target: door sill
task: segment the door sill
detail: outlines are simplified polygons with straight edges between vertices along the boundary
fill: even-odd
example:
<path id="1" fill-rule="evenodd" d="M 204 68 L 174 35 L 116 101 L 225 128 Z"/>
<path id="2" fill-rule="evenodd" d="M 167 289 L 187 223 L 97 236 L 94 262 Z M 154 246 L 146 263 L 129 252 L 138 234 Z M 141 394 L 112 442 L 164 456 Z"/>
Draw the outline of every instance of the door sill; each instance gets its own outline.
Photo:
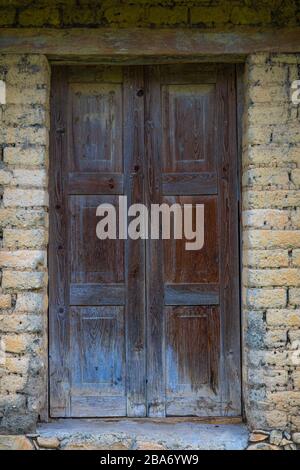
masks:
<path id="1" fill-rule="evenodd" d="M 85 419 L 67 418 L 53 419 L 48 423 L 39 423 L 36 434 L 44 438 L 58 438 L 61 449 L 96 450 L 183 450 L 189 449 L 202 450 L 210 449 L 221 450 L 241 450 L 246 448 L 249 434 L 246 425 L 242 423 L 241 417 L 204 418 L 186 417 L 177 417 L 173 418 L 121 418 Z"/>

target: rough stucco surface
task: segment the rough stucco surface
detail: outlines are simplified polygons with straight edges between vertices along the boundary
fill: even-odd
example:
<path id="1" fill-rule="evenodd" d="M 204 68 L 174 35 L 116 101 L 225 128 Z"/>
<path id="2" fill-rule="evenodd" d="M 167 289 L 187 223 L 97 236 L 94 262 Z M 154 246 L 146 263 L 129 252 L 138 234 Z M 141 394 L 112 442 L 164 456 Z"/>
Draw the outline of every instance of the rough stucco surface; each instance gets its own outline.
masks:
<path id="1" fill-rule="evenodd" d="M 291 83 L 300 78 L 300 55 L 270 55 L 260 54 L 248 57 L 245 77 L 246 91 L 243 150 L 243 173 L 242 177 L 243 191 L 243 296 L 244 358 L 244 388 L 246 413 L 250 427 L 289 429 L 293 431 L 300 428 L 300 221 L 300 120 L 299 107 L 291 102 Z"/>
<path id="2" fill-rule="evenodd" d="M 271 26 L 296 26 L 300 24 L 300 6 L 298 0 L 128 0 L 54 0 L 50 2 L 45 0 L 0 0 L 0 27 L 37 27 L 46 26 L 60 28 L 87 26 L 92 27 L 126 27 L 130 26 L 141 27 L 168 27 L 172 26 L 193 27 L 215 27 L 230 28 L 237 25 L 254 26 L 260 25 Z"/>
<path id="3" fill-rule="evenodd" d="M 0 55 L 0 79 L 6 82 L 6 104 L 0 105 L 1 126 L 0 131 L 0 183 L 2 187 L 0 209 L 1 240 L 0 263 L 1 268 L 0 311 L 0 428 L 17 432 L 34 428 L 45 397 L 47 377 L 46 367 L 47 303 L 47 265 L 46 252 L 48 235 L 47 218 L 48 197 L 46 187 L 47 181 L 50 69 L 46 58 L 42 56 Z"/>

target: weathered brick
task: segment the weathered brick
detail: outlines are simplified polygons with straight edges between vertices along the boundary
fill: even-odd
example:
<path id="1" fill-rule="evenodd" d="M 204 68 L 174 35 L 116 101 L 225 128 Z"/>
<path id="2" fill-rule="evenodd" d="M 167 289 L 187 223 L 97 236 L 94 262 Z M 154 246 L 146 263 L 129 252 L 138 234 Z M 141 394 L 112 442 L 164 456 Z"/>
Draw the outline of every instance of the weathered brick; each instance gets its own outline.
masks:
<path id="1" fill-rule="evenodd" d="M 14 105 L 8 105 L 2 114 L 2 120 L 3 124 L 9 127 L 18 126 L 40 126 L 45 125 L 49 128 L 49 111 L 40 105 L 27 106 L 14 104 Z"/>
<path id="2" fill-rule="evenodd" d="M 282 186 L 289 184 L 289 176 L 288 171 L 280 168 L 258 168 L 252 169 L 244 172 L 243 177 L 243 186 L 273 186 L 277 185 Z"/>
<path id="3" fill-rule="evenodd" d="M 265 346 L 268 348 L 272 349 L 276 348 L 285 347 L 286 346 L 287 338 L 287 334 L 285 330 L 281 329 L 273 329 L 275 328 L 273 327 L 277 325 L 272 325 L 272 329 L 270 329 L 266 332 L 265 341 Z M 270 380 L 268 384 L 272 383 L 272 385 L 277 385 L 277 381 Z M 282 382 L 281 385 L 283 385 Z"/>
<path id="4" fill-rule="evenodd" d="M 25 290 L 38 289 L 45 287 L 47 284 L 47 277 L 46 273 L 42 272 L 25 272 L 5 270 L 4 269 L 2 281 L 2 285 L 3 289 Z"/>
<path id="5" fill-rule="evenodd" d="M 24 88 L 9 85 L 11 86 L 7 86 L 6 97 L 6 103 L 8 106 L 11 105 L 31 106 L 32 105 L 43 105 L 47 107 L 49 106 L 49 88 L 45 87 L 40 88 L 36 86 L 35 88 Z M 26 124 L 26 120 L 23 125 Z"/>
<path id="6" fill-rule="evenodd" d="M 245 285 L 253 287 L 258 286 L 276 286 L 280 287 L 285 286 L 300 286 L 300 269 L 292 268 L 283 268 L 279 269 L 245 269 L 243 277 Z"/>
<path id="7" fill-rule="evenodd" d="M 3 144 L 10 145 L 14 144 L 19 145 L 25 146 L 36 145 L 48 145 L 49 134 L 47 127 L 37 127 L 34 126 L 30 127 L 8 127 L 0 128 L 0 140 Z"/>
<path id="8" fill-rule="evenodd" d="M 231 12 L 230 18 L 232 23 L 238 25 L 256 25 L 260 24 L 269 23 L 271 19 L 271 15 L 270 10 L 266 7 L 258 10 L 251 7 L 238 5 L 240 6 L 234 6 Z"/>
<path id="9" fill-rule="evenodd" d="M 286 89 L 286 87 L 274 86 L 268 86 L 268 87 L 257 85 L 259 86 L 253 86 L 249 87 L 248 96 L 251 101 L 257 103 L 262 103 L 270 105 L 277 103 L 281 104 L 287 102 L 290 98 Z"/>
<path id="10" fill-rule="evenodd" d="M 251 164 L 257 165 L 280 166 L 284 166 L 292 164 L 300 164 L 300 146 L 293 146 L 286 144 L 279 145 L 274 143 L 267 145 L 252 145 L 246 146 L 244 153 L 243 163 L 244 165 Z"/>
<path id="11" fill-rule="evenodd" d="M 292 251 L 292 262 L 293 266 L 295 266 L 300 267 L 300 249 L 296 249 Z"/>
<path id="12" fill-rule="evenodd" d="M 16 312 L 41 312 L 46 311 L 48 303 L 46 294 L 31 292 L 18 292 L 15 309 Z"/>
<path id="13" fill-rule="evenodd" d="M 26 397 L 23 395 L 19 394 L 15 394 L 9 393 L 11 394 L 0 394 L 0 407 L 6 408 L 7 407 L 11 408 L 13 407 L 17 409 L 24 409 L 26 404 Z M 3 440 L 2 443 L 0 444 L 3 444 Z"/>
<path id="14" fill-rule="evenodd" d="M 249 249 L 254 248 L 262 249 L 263 248 L 269 249 L 278 248 L 287 249 L 300 248 L 300 230 L 285 230 L 287 231 L 279 230 L 245 230 L 243 236 L 244 247 Z"/>
<path id="15" fill-rule="evenodd" d="M 281 429 L 285 429 L 287 425 L 288 421 L 288 416 L 286 412 L 275 410 L 271 410 L 273 411 L 266 411 L 265 414 L 267 423 L 270 428 Z"/>
<path id="16" fill-rule="evenodd" d="M 268 229 L 284 229 L 289 223 L 289 213 L 285 210 L 281 209 L 254 209 L 252 210 L 247 210 L 243 211 L 242 216 L 242 222 L 245 227 L 261 228 Z"/>
<path id="17" fill-rule="evenodd" d="M 0 170 L 0 185 L 8 185 L 11 181 L 12 177 L 12 173 L 8 170 Z"/>
<path id="18" fill-rule="evenodd" d="M 300 406 L 300 391 L 278 391 L 280 392 L 267 393 L 267 398 L 269 398 L 275 406 L 284 411 L 285 410 L 287 410 L 288 412 L 290 405 L 291 407 L 296 406 Z"/>
<path id="19" fill-rule="evenodd" d="M 79 25 L 77 24 L 84 25 L 95 24 L 96 20 L 96 12 L 94 8 L 86 8 L 88 7 L 82 8 L 75 7 L 72 5 L 65 5 L 63 11 L 63 20 L 64 24 L 69 25 Z"/>
<path id="20" fill-rule="evenodd" d="M 7 309 L 11 308 L 12 299 L 10 294 L 0 294 L 0 309 Z M 1 266 L 1 261 L 0 264 Z"/>
<path id="21" fill-rule="evenodd" d="M 247 113 L 248 126 L 267 125 L 281 124 L 281 123 L 286 121 L 288 117 L 288 106 L 283 103 L 277 106 L 273 105 L 267 107 L 262 105 L 250 106 Z"/>
<path id="22" fill-rule="evenodd" d="M 293 288 L 293 287 L 289 289 L 289 303 L 292 305 L 300 305 L 300 289 L 298 288 Z"/>
<path id="23" fill-rule="evenodd" d="M 28 373 L 29 367 L 29 359 L 30 358 L 22 356 L 24 357 L 6 357 L 5 364 L 5 369 L 10 373 L 16 374 L 20 374 L 24 375 Z"/>
<path id="24" fill-rule="evenodd" d="M 279 370 L 271 368 L 264 370 L 264 375 L 263 380 L 259 383 L 264 383 L 266 386 L 270 391 L 274 390 L 278 390 L 278 388 L 282 388 L 286 387 L 288 380 L 288 372 L 285 370 Z M 277 333 L 280 335 L 285 333 L 281 331 Z"/>
<path id="25" fill-rule="evenodd" d="M 191 23 L 196 25 L 205 24 L 223 24 L 229 21 L 230 13 L 230 8 L 227 7 L 229 6 L 225 4 L 223 5 L 208 8 L 204 6 L 195 6 L 190 9 Z"/>
<path id="26" fill-rule="evenodd" d="M 21 186 L 44 187 L 47 185 L 47 174 L 45 169 L 37 170 L 17 169 L 12 170 L 13 177 L 11 183 L 12 185 Z"/>
<path id="27" fill-rule="evenodd" d="M 294 370 L 292 373 L 292 378 L 295 389 L 300 389 L 300 370 Z M 300 442 L 300 432 L 299 434 L 299 444 Z"/>
<path id="28" fill-rule="evenodd" d="M 37 333 L 42 331 L 43 323 L 42 317 L 39 315 L 22 314 L 18 313 L 19 314 L 4 315 L 0 316 L 0 331 L 7 333 L 18 333 L 20 332 Z"/>
<path id="29" fill-rule="evenodd" d="M 249 288 L 244 290 L 244 294 L 243 297 L 245 302 L 248 307 L 258 309 L 272 307 L 286 307 L 287 297 L 286 289 L 282 288 L 257 288 L 253 289 Z"/>
<path id="30" fill-rule="evenodd" d="M 26 26 L 59 26 L 60 22 L 60 15 L 59 10 L 50 6 L 45 6 L 42 8 L 37 9 L 36 7 L 32 8 L 28 7 L 20 11 L 19 16 L 19 24 Z"/>
<path id="31" fill-rule="evenodd" d="M 291 173 L 291 179 L 292 183 L 296 186 L 300 186 L 300 168 L 296 168 L 298 169 L 293 169 Z"/>
<path id="32" fill-rule="evenodd" d="M 148 17 L 150 24 L 163 25 L 174 25 L 187 24 L 188 20 L 188 9 L 184 6 L 177 6 L 173 8 L 167 9 L 163 7 L 159 6 L 149 7 L 149 15 Z"/>
<path id="33" fill-rule="evenodd" d="M 28 250 L 19 250 L 15 251 L 0 251 L 0 266 L 8 268 L 31 269 L 35 269 L 39 267 L 46 267 L 46 251 Z"/>
<path id="34" fill-rule="evenodd" d="M 0 223 L 3 228 L 8 226 L 13 227 L 19 228 L 23 228 L 48 227 L 48 215 L 45 211 L 45 209 L 25 209 L 16 207 L 12 208 L 0 208 Z"/>
<path id="35" fill-rule="evenodd" d="M 299 145 L 300 143 L 300 128 L 299 123 L 295 124 L 288 124 L 290 125 L 285 124 L 276 126 L 274 126 L 272 133 L 272 140 L 275 144 L 278 143 L 282 144 L 283 143 L 295 144 Z"/>
<path id="36" fill-rule="evenodd" d="M 21 207 L 44 206 L 48 207 L 49 201 L 48 194 L 46 190 L 32 189 L 21 189 L 7 188 L 4 192 L 3 202 L 5 207 Z"/>
<path id="37" fill-rule="evenodd" d="M 248 131 L 245 135 L 244 140 L 244 145 L 246 146 L 251 145 L 251 146 L 271 143 L 272 139 L 273 132 L 273 128 L 271 126 L 263 125 L 265 126 L 256 127 L 250 127 L 249 126 Z"/>
<path id="38" fill-rule="evenodd" d="M 10 5 L 6 5 L 6 7 L 0 9 L 0 26 L 10 26 L 14 25 L 16 18 L 16 9 L 14 8 L 10 8 Z"/>
<path id="39" fill-rule="evenodd" d="M 0 393 L 9 392 L 15 393 L 23 390 L 25 385 L 26 385 L 27 379 L 26 375 L 24 376 L 13 374 L 7 374 L 2 377 L 0 383 Z"/>
<path id="40" fill-rule="evenodd" d="M 291 222 L 293 227 L 297 229 L 300 229 L 300 208 L 296 208 L 293 210 L 291 210 Z"/>
<path id="41" fill-rule="evenodd" d="M 48 160 L 47 150 L 45 146 L 35 146 L 27 148 L 15 147 L 6 147 L 4 150 L 4 162 L 8 164 L 14 165 L 29 166 L 36 166 L 43 165 L 47 164 Z"/>
<path id="42" fill-rule="evenodd" d="M 245 266 L 261 268 L 274 267 L 289 267 L 289 254 L 287 249 L 286 251 L 280 250 L 244 250 L 243 255 L 243 265 Z"/>
<path id="43" fill-rule="evenodd" d="M 262 86 L 267 86 L 276 84 L 279 86 L 284 85 L 287 80 L 288 76 L 288 68 L 281 65 L 281 64 L 273 66 L 268 65 L 260 66 L 255 65 L 254 67 L 251 63 L 251 57 L 248 62 L 247 69 L 246 74 L 247 72 L 247 77 L 249 84 L 253 84 L 255 85 L 259 84 Z"/>
<path id="44" fill-rule="evenodd" d="M 4 229 L 3 236 L 3 243 L 5 248 L 39 248 L 43 247 L 47 245 L 47 240 L 48 234 L 46 230 L 40 229 L 25 230 L 19 229 Z"/>
<path id="45" fill-rule="evenodd" d="M 32 335 L 24 334 L 21 335 L 17 334 L 8 334 L 3 337 L 5 350 L 6 352 L 18 354 L 25 352 L 28 347 L 33 344 L 34 338 Z"/>
<path id="46" fill-rule="evenodd" d="M 300 205 L 299 191 L 295 190 L 291 190 L 261 191 L 249 190 L 244 192 L 243 199 L 243 209 L 280 208 L 293 208 Z"/>
<path id="47" fill-rule="evenodd" d="M 300 311 L 295 310 L 281 309 L 270 309 L 267 311 L 266 318 L 267 324 L 271 326 L 279 326 L 296 327 L 300 327 Z"/>

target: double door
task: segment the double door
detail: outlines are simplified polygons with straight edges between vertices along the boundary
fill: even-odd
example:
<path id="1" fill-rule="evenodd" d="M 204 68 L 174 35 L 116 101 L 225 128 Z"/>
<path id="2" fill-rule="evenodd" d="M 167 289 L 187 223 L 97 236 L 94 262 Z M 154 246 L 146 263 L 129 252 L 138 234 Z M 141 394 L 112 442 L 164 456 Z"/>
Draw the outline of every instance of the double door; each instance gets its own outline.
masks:
<path id="1" fill-rule="evenodd" d="M 239 282 L 236 109 L 235 65 L 190 64 L 155 66 L 100 66 L 54 67 L 52 73 L 50 161 L 49 330 L 50 413 L 52 417 L 95 417 L 118 416 L 140 417 L 187 416 L 232 416 L 241 414 L 240 361 Z M 154 204 L 202 205 L 204 209 L 204 244 L 200 250 L 186 250 L 186 238 L 122 238 L 101 240 L 97 236 L 97 207 L 104 202 L 113 205 L 118 213 L 120 196 L 126 196 L 128 205 L 143 204 L 149 209 Z"/>

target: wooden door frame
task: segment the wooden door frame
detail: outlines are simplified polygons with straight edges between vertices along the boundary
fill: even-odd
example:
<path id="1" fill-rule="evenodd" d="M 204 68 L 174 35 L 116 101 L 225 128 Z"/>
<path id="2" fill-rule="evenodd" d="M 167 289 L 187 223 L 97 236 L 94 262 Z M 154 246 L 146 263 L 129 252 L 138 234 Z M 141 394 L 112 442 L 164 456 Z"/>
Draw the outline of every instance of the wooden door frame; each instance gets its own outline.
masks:
<path id="1" fill-rule="evenodd" d="M 236 112 L 237 120 L 237 159 L 239 179 L 237 186 L 238 188 L 239 209 L 238 220 L 239 241 L 240 243 L 238 256 L 240 263 L 240 268 L 238 284 L 239 284 L 239 294 L 241 298 L 241 229 L 242 231 L 241 222 L 241 203 L 240 205 L 241 197 L 241 178 L 240 178 L 242 163 L 242 127 L 243 105 L 244 92 L 243 87 L 243 81 L 244 65 L 240 63 L 236 65 L 236 86 L 237 114 Z M 240 340 L 240 357 L 241 379 L 241 401 L 242 417 L 244 417 L 243 394 L 242 366 L 243 362 L 242 324 L 242 305 L 240 300 L 239 305 Z M 56 419 L 50 417 L 49 390 L 49 371 L 47 366 L 47 401 L 45 409 L 41 412 L 41 417 L 43 421 L 51 421 Z M 206 418 L 192 418 L 194 419 L 204 421 L 213 421 L 213 418 L 208 417 Z M 236 422 L 240 417 L 228 417 L 228 422 Z M 164 419 L 170 420 L 171 419 L 182 419 L 180 418 L 175 418 L 165 417 Z M 143 418 L 150 420 L 156 419 L 154 418 Z M 226 417 L 219 418 L 226 421 Z M 187 419 L 186 417 L 182 417 L 183 421 Z M 82 65 L 82 62 L 78 62 L 78 65 Z M 118 419 L 129 419 L 127 418 L 115 418 Z M 213 59 L 209 62 L 215 62 Z M 134 64 L 137 65 L 145 65 L 143 64 Z M 182 63 L 186 63 L 185 59 Z M 87 61 L 86 65 L 90 65 Z M 198 61 L 202 63 L 202 60 Z M 48 354 L 49 352 L 49 346 L 48 348 Z M 50 180 L 49 184 L 51 184 Z"/>
<path id="2" fill-rule="evenodd" d="M 205 61 L 210 56 L 220 61 L 221 56 L 226 57 L 225 61 L 236 62 L 243 62 L 249 54 L 261 52 L 292 53 L 300 52 L 299 36 L 300 32 L 300 27 L 281 28 L 244 26 L 240 26 L 231 31 L 218 28 L 211 29 L 191 28 L 166 28 L 162 29 L 140 28 L 71 28 L 67 29 L 45 28 L 0 28 L 0 45 L 1 53 L 43 54 L 47 56 L 51 61 L 60 63 L 84 61 L 100 63 L 130 63 L 134 64 L 171 62 L 178 61 L 192 62 Z"/>

